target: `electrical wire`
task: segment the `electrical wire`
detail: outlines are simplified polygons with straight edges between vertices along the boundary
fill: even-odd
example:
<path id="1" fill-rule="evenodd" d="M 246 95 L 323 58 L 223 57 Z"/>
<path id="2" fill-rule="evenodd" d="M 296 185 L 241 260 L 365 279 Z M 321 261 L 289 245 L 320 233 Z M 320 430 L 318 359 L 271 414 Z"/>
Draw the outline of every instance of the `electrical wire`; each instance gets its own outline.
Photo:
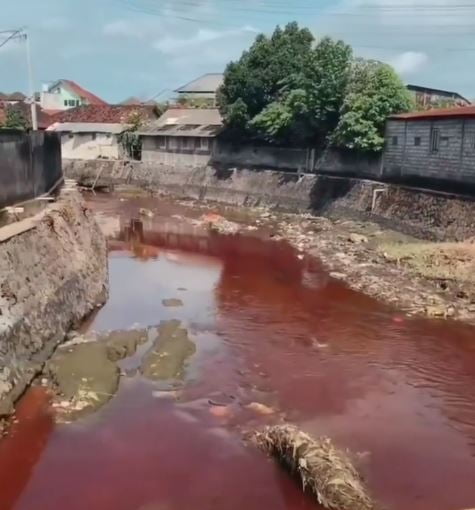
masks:
<path id="1" fill-rule="evenodd" d="M 174 19 L 202 24 L 218 24 L 226 26 L 242 26 L 216 20 L 182 15 L 202 6 L 197 0 L 174 0 L 172 7 L 158 0 L 117 0 L 122 4 L 135 12 L 157 16 L 167 19 Z M 409 33 L 404 26 L 404 35 L 407 39 L 434 36 L 448 38 L 463 37 L 474 34 L 475 29 L 475 18 L 473 24 L 465 25 L 460 24 L 444 25 L 436 30 L 432 27 L 418 27 L 417 32 Z M 373 4 L 362 4 L 358 7 L 369 10 L 374 9 L 379 13 L 393 8 L 397 10 L 406 9 L 424 9 L 425 21 L 427 17 L 427 9 L 437 8 L 457 12 L 468 8 L 475 9 L 475 4 L 458 4 L 451 6 L 445 6 L 438 4 L 427 4 L 423 6 L 401 5 L 392 5 L 380 6 Z M 231 5 L 232 0 L 224 1 L 227 13 L 229 10 L 251 13 L 281 14 L 286 12 L 296 14 L 292 11 L 283 11 L 248 8 Z M 354 47 L 392 50 L 399 50 L 414 51 L 414 47 L 395 47 L 360 45 L 354 45 Z M 325 17 L 331 15 L 337 16 L 341 15 L 346 16 L 358 15 L 367 18 L 369 14 L 336 12 L 322 12 L 320 7 L 319 14 Z M 353 30 L 341 32 L 339 37 L 350 37 L 368 34 L 368 29 L 362 26 L 362 32 Z M 437 48 L 437 51 L 459 52 L 472 52 L 475 48 L 467 47 L 447 47 L 445 48 Z M 382 31 L 381 36 L 392 35 L 399 35 L 399 31 L 388 31 L 387 26 L 397 28 L 399 24 L 381 26 Z M 451 33 L 444 30 L 451 28 L 457 29 L 456 33 Z M 272 6 L 262 1 L 261 6 Z M 232 19 L 237 19 L 233 14 Z M 374 30 L 371 35 L 375 35 Z"/>
<path id="2" fill-rule="evenodd" d="M 24 36 L 22 33 L 22 29 L 16 29 L 18 30 L 10 31 L 4 31 L 0 32 L 0 34 L 9 33 L 10 33 L 10 37 L 9 35 L 4 41 L 0 42 L 0 48 L 7 44 L 10 40 L 16 39 L 19 38 L 23 38 Z"/>

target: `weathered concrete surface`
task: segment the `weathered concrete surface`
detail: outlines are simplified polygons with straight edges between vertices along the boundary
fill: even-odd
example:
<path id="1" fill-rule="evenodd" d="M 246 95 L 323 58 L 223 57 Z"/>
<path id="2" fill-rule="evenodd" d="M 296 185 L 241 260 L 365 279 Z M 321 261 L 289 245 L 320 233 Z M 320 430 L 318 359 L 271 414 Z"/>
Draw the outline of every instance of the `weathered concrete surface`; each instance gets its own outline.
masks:
<path id="1" fill-rule="evenodd" d="M 210 200 L 237 206 L 266 207 L 288 212 L 309 212 L 332 217 L 353 217 L 375 220 L 387 226 L 421 238 L 451 240 L 462 240 L 475 235 L 475 201 L 406 188 L 399 186 L 347 178 L 312 175 L 301 175 L 277 171 L 219 170 L 212 168 L 185 168 L 178 170 L 148 163 L 116 161 L 92 161 L 70 160 L 64 162 L 64 173 L 84 185 L 95 185 L 133 184 L 178 197 Z M 374 190 L 383 190 L 378 192 L 373 205 Z"/>
<path id="2" fill-rule="evenodd" d="M 39 371 L 56 346 L 63 340 L 68 329 L 86 316 L 106 300 L 108 289 L 107 255 L 106 242 L 91 212 L 85 205 L 77 191 L 62 192 L 57 202 L 31 220 L 28 228 L 0 243 L 0 416 L 9 414 L 15 401 Z M 13 228 L 13 224 L 3 228 Z"/>

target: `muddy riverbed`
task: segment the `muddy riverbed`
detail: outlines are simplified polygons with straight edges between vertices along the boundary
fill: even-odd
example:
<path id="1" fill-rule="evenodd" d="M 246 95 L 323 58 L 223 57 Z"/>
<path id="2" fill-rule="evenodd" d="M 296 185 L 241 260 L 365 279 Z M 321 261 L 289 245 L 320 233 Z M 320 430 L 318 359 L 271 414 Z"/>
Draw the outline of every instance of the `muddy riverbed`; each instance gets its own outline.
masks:
<path id="1" fill-rule="evenodd" d="M 319 508 L 275 463 L 242 441 L 243 434 L 266 424 L 290 421 L 315 436 L 328 435 L 341 447 L 350 449 L 375 498 L 386 508 L 396 510 L 460 510 L 475 506 L 475 328 L 458 322 L 412 317 L 351 289 L 325 271 L 319 260 L 295 249 L 284 240 L 276 240 L 275 224 L 265 222 L 241 227 L 236 234 L 230 222 L 222 224 L 229 234 L 220 234 L 200 217 L 222 211 L 192 208 L 157 198 L 98 196 L 88 198 L 109 238 L 110 299 L 107 304 L 86 322 L 76 336 L 87 341 L 66 345 L 59 354 L 69 360 L 69 372 L 76 375 L 76 386 L 66 377 L 68 395 L 53 395 L 50 383 L 61 383 L 54 365 L 20 401 L 8 436 L 0 441 L 0 510 L 229 510 L 240 509 L 307 510 Z M 112 384 L 83 388 L 96 378 L 94 365 L 78 374 L 75 367 L 77 351 L 83 351 L 88 339 L 96 355 L 105 357 Z M 79 386 L 90 395 L 91 412 L 68 413 L 68 403 Z M 112 332 L 129 330 L 133 340 L 121 343 Z M 109 394 L 98 402 L 90 393 Z"/>

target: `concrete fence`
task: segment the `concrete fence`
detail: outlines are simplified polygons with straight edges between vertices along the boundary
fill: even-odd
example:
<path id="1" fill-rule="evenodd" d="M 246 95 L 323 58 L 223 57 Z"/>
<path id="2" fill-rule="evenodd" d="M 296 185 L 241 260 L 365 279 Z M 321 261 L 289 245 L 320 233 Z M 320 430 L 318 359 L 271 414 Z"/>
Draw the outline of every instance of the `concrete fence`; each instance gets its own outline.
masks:
<path id="1" fill-rule="evenodd" d="M 28 133 L 12 130 L 0 131 L 0 208 L 13 205 L 39 196 L 51 190 L 63 178 L 61 159 L 61 145 L 59 137 L 54 133 L 36 132 Z"/>
<path id="2" fill-rule="evenodd" d="M 382 164 L 380 155 L 362 154 L 355 151 L 332 149 L 321 150 L 314 148 L 286 148 L 248 144 L 233 144 L 218 139 L 213 152 L 212 163 L 229 167 L 267 169 L 293 171 L 299 171 L 307 173 L 323 173 L 346 176 L 359 176 L 373 178 L 381 177 Z"/>

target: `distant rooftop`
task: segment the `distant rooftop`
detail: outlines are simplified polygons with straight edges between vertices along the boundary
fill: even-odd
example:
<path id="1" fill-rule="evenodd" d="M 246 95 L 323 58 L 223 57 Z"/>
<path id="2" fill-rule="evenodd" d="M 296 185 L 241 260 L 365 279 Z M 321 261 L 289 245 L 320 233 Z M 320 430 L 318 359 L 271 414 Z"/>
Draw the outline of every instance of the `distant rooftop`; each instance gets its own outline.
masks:
<path id="1" fill-rule="evenodd" d="M 214 94 L 222 84 L 224 76 L 222 73 L 208 73 L 198 78 L 175 90 L 175 92 L 182 94 L 193 93 L 207 93 Z"/>
<path id="2" fill-rule="evenodd" d="M 125 124 L 117 123 L 95 123 L 73 122 L 69 122 L 63 123 L 57 122 L 48 127 L 47 131 L 78 133 L 102 133 L 119 134 L 129 127 Z"/>
<path id="3" fill-rule="evenodd" d="M 141 105 L 106 105 L 85 105 L 62 111 L 54 116 L 55 122 L 106 123 L 121 123 L 126 122 L 131 115 L 137 113 L 145 120 L 157 119 L 155 106 Z"/>
<path id="4" fill-rule="evenodd" d="M 430 93 L 431 94 L 445 96 L 449 97 L 458 98 L 462 100 L 468 104 L 470 104 L 470 101 L 458 93 L 456 92 L 433 88 L 410 84 L 408 84 L 406 89 L 416 92 Z"/>
<path id="5" fill-rule="evenodd" d="M 26 97 L 22 92 L 18 92 L 8 93 L 4 93 L 0 92 L 0 101 L 23 101 L 27 98 Z"/>
<path id="6" fill-rule="evenodd" d="M 180 108 L 169 108 L 158 120 L 152 123 L 141 131 L 142 134 L 169 136 L 183 136 L 214 137 L 222 128 L 222 118 L 218 109 Z"/>
<path id="7" fill-rule="evenodd" d="M 87 100 L 90 104 L 97 105 L 105 105 L 108 103 L 91 92 L 85 89 L 75 82 L 71 80 L 65 79 L 59 79 L 48 87 L 49 91 L 61 84 L 75 94 L 80 97 Z"/>
<path id="8" fill-rule="evenodd" d="M 447 108 L 439 108 L 416 112 L 410 112 L 391 116 L 390 119 L 403 120 L 418 120 L 434 118 L 459 117 L 468 117 L 475 118 L 475 105 L 470 106 L 466 106 Z"/>

